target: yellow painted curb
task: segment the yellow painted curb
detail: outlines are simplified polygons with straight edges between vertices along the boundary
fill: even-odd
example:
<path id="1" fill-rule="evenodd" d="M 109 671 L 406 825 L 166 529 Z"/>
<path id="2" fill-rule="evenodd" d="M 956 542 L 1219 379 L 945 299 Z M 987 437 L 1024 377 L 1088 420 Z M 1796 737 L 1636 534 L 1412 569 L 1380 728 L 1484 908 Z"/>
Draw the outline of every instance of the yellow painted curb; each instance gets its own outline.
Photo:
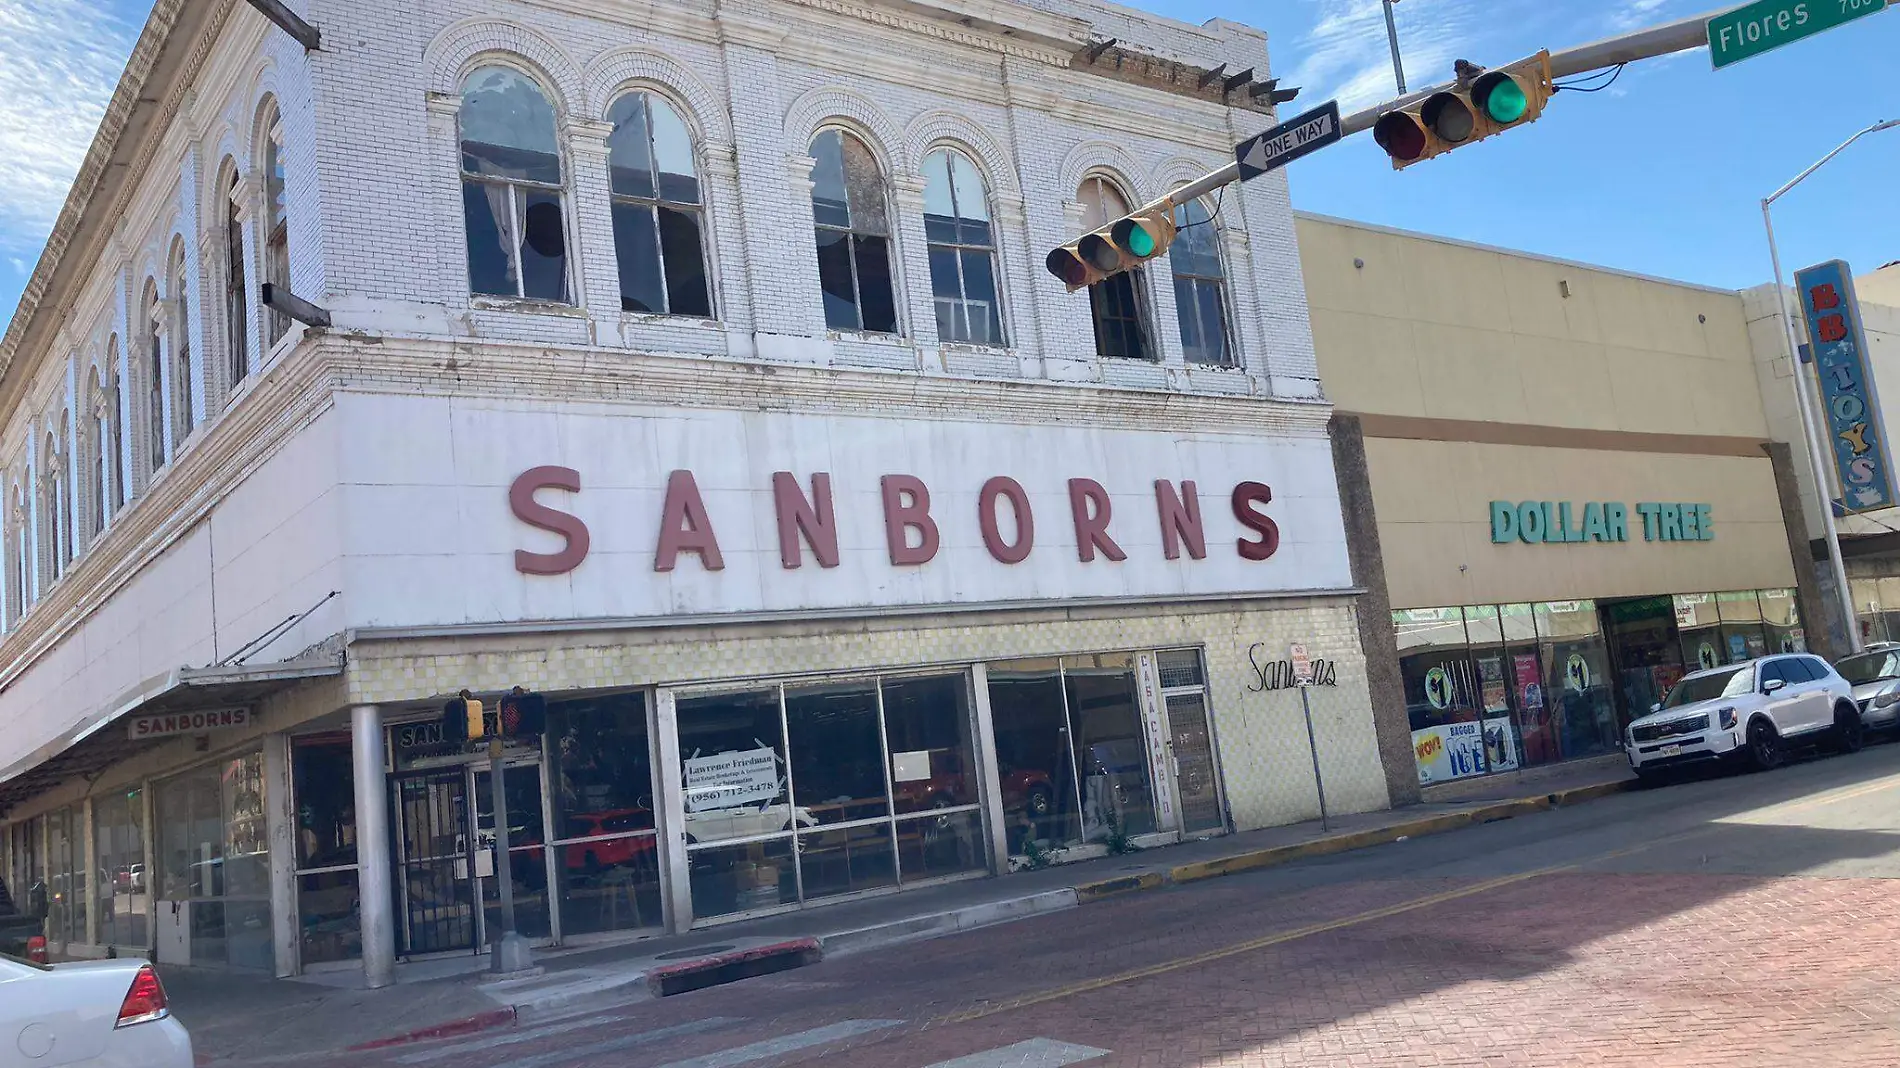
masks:
<path id="1" fill-rule="evenodd" d="M 1632 779 L 1572 788 L 1550 794 L 1549 798 L 1553 805 L 1562 806 L 1602 798 L 1633 789 L 1639 781 Z"/>
<path id="2" fill-rule="evenodd" d="M 1165 883 L 1165 875 L 1161 872 L 1146 872 L 1077 885 L 1073 888 L 1080 903 L 1086 903 L 1118 895 L 1156 889 Z"/>

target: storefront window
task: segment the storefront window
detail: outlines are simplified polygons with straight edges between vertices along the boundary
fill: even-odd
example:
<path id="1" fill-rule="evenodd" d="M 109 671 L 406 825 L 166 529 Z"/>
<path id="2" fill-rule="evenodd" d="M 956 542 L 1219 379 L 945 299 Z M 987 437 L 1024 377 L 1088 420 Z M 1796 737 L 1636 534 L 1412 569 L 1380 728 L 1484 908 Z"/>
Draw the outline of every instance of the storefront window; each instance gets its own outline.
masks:
<path id="1" fill-rule="evenodd" d="M 701 918 L 795 903 L 799 897 L 789 838 L 766 839 L 788 832 L 795 822 L 814 825 L 817 820 L 791 806 L 778 688 L 680 699 L 676 706 L 693 910 Z M 737 839 L 744 844 L 718 849 L 692 848 Z"/>
<path id="2" fill-rule="evenodd" d="M 651 927 L 661 923 L 660 896 L 646 702 L 640 693 L 627 693 L 549 704 L 549 780 L 553 787 L 558 836 L 556 862 L 560 884 L 563 936 Z"/>
<path id="3" fill-rule="evenodd" d="M 1561 759 L 1572 759 L 1612 751 L 1619 745 L 1607 650 L 1602 636 L 1595 602 L 1588 600 L 1538 603 L 1534 608 L 1545 685 L 1543 696 Z"/>
<path id="4" fill-rule="evenodd" d="M 273 964 L 262 754 L 252 753 L 192 770 L 157 785 L 156 798 L 161 936 L 166 922 L 185 923 L 192 965 L 268 970 Z M 184 906 L 176 911 L 162 907 L 169 902 Z"/>
<path id="5" fill-rule="evenodd" d="M 676 702 L 694 914 L 703 919 L 987 869 L 983 823 L 977 798 L 967 674 L 801 684 L 734 694 L 682 697 Z"/>
<path id="6" fill-rule="evenodd" d="M 517 932 L 531 939 L 543 939 L 551 936 L 551 918 L 546 861 L 540 768 L 536 763 L 505 766 L 504 782 L 509 838 L 507 874 L 511 879 Z M 475 765 L 475 803 L 478 845 L 477 862 L 478 876 L 484 863 L 492 864 L 497 842 L 491 774 L 487 765 Z M 492 944 L 503 936 L 499 879 L 485 876 L 480 880 L 487 940 Z"/>
<path id="7" fill-rule="evenodd" d="M 1060 664 L 1054 659 L 993 663 L 988 666 L 989 692 L 1009 851 L 1019 854 L 1026 852 L 1028 842 L 1045 849 L 1063 848 L 1081 841 L 1080 803 L 1071 749 Z"/>
<path id="8" fill-rule="evenodd" d="M 358 884 L 352 741 L 348 731 L 293 738 L 292 754 L 293 794 L 296 800 L 298 903 L 302 961 L 305 965 L 356 958 L 361 955 L 360 906 Z"/>
<path id="9" fill-rule="evenodd" d="M 80 811 L 77 807 L 68 807 L 51 813 L 46 817 L 48 910 L 45 922 L 46 935 L 50 940 L 66 942 L 83 942 L 87 939 L 84 905 L 86 891 L 86 868 Z"/>
<path id="10" fill-rule="evenodd" d="M 98 860 L 94 869 L 99 872 L 97 937 L 100 944 L 141 950 L 149 945 L 147 914 L 149 897 L 144 841 L 144 795 L 137 787 L 102 795 L 94 800 L 94 842 Z"/>
<path id="11" fill-rule="evenodd" d="M 1533 606 L 1527 602 L 1499 606 L 1505 655 L 1504 666 L 1512 718 L 1516 728 L 1514 754 L 1505 746 L 1500 747 L 1499 766 L 1515 762 L 1526 766 L 1548 763 L 1561 759 L 1554 714 L 1549 705 L 1543 681 Z M 1507 742 L 1512 739 L 1508 732 L 1504 737 Z"/>
<path id="12" fill-rule="evenodd" d="M 8 883 L 17 909 L 31 913 L 37 912 L 45 895 L 42 864 L 42 833 L 43 821 L 37 816 L 13 826 Z"/>
<path id="13" fill-rule="evenodd" d="M 1760 590 L 1759 596 L 1765 627 L 1768 635 L 1770 652 L 1789 653 L 1806 651 L 1805 633 L 1802 627 L 1794 588 Z"/>
<path id="14" fill-rule="evenodd" d="M 1487 767 L 1478 720 L 1479 689 L 1471 660 L 1464 613 L 1457 607 L 1397 610 L 1393 613 L 1401 670 L 1420 781 L 1427 784 L 1484 773 Z"/>
<path id="15" fill-rule="evenodd" d="M 1118 829 L 1122 835 L 1148 834 L 1157 830 L 1155 804 L 1139 698 L 1135 658 L 1132 654 L 1102 654 L 1088 657 L 1062 657 L 1067 701 L 1077 744 L 1077 780 L 1081 785 L 1081 810 L 1084 841 L 1099 841 Z"/>
<path id="16" fill-rule="evenodd" d="M 1736 663 L 1766 655 L 1768 651 L 1766 636 L 1762 627 L 1763 617 L 1757 593 L 1752 590 L 1719 593 L 1715 595 L 1720 626 L 1721 649 L 1726 663 Z"/>

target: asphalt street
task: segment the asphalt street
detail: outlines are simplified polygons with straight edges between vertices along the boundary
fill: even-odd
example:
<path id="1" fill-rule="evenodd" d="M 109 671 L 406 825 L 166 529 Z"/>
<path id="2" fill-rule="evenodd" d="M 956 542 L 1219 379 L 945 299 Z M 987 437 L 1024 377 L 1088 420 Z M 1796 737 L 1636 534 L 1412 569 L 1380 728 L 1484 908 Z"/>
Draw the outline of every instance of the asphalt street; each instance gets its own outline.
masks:
<path id="1" fill-rule="evenodd" d="M 795 971 L 630 1005 L 610 1005 L 505 1031 L 375 1052 L 296 1059 L 305 1064 L 479 1068 L 743 1068 L 806 1064 L 838 1068 L 1150 1068 L 1366 1065 L 1900 1065 L 1900 839 L 1900 744 L 1884 743 L 1852 756 L 1807 759 L 1772 773 L 1713 775 L 1472 828 L 1126 898 L 942 939 L 844 957 Z"/>

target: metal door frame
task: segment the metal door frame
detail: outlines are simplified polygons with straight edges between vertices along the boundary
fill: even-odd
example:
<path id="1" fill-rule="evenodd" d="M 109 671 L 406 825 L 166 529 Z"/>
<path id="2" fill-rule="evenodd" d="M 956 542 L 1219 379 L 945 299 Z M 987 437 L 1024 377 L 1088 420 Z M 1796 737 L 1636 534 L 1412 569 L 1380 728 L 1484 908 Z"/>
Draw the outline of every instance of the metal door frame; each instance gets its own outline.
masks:
<path id="1" fill-rule="evenodd" d="M 414 944 L 409 889 L 406 815 L 401 796 L 403 781 L 413 779 L 436 779 L 453 782 L 452 772 L 461 772 L 464 793 L 464 853 L 473 919 L 472 928 L 474 943 L 468 950 L 472 953 L 480 953 L 485 945 L 482 935 L 482 914 L 474 855 L 473 776 L 468 764 L 441 766 L 403 771 L 391 771 L 388 775 L 387 794 L 394 812 L 398 833 L 391 836 L 397 866 L 399 910 L 401 916 L 403 957 L 412 958 L 418 955 Z M 462 952 L 459 948 L 442 952 Z"/>

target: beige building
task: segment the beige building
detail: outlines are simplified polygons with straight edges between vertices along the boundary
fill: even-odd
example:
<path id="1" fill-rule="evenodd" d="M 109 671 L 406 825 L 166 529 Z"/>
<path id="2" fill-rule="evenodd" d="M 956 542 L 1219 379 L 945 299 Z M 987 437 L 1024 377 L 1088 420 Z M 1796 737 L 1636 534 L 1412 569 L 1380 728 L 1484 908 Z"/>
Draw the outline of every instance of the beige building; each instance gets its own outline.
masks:
<path id="1" fill-rule="evenodd" d="M 1741 294 L 1320 217 L 1301 216 L 1298 231 L 1322 379 L 1334 402 L 1342 484 L 1360 448 L 1372 508 L 1360 509 L 1344 494 L 1357 581 L 1390 597 L 1392 631 L 1368 636 L 1368 660 L 1382 659 L 1374 642 L 1393 641 L 1399 670 L 1381 704 L 1403 703 L 1411 758 L 1422 784 L 1616 751 L 1622 725 L 1648 709 L 1684 671 L 1805 645 L 1802 601 L 1795 563 L 1781 501 L 1795 486 L 1788 448 L 1773 442 Z M 1383 751 L 1402 768 L 1396 717 L 1387 715 Z"/>

